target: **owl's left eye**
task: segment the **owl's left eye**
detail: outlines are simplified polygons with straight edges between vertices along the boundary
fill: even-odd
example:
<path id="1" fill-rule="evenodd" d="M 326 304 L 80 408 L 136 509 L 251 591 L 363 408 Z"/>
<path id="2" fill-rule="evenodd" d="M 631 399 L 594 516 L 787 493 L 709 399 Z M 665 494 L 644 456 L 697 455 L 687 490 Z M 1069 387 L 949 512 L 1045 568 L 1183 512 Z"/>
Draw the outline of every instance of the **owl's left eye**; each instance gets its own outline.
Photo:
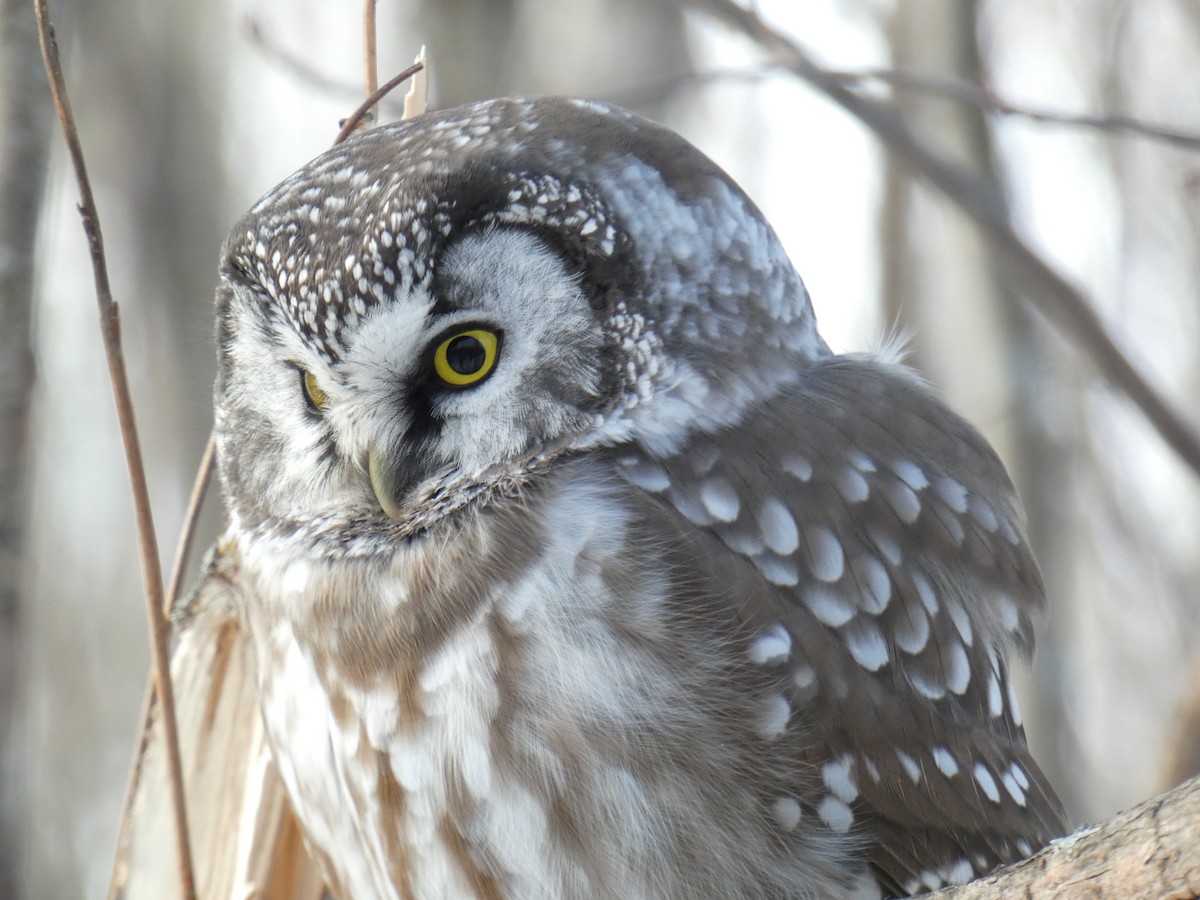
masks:
<path id="1" fill-rule="evenodd" d="M 451 333 L 437 344 L 433 356 L 434 370 L 439 379 L 449 386 L 464 387 L 478 383 L 488 376 L 495 367 L 500 347 L 500 333 L 483 328 L 475 327 Z"/>
<path id="2" fill-rule="evenodd" d="M 329 398 L 327 394 L 320 386 L 315 376 L 310 372 L 300 369 L 301 388 L 306 404 L 310 410 L 315 413 L 321 412 L 328 408 Z"/>

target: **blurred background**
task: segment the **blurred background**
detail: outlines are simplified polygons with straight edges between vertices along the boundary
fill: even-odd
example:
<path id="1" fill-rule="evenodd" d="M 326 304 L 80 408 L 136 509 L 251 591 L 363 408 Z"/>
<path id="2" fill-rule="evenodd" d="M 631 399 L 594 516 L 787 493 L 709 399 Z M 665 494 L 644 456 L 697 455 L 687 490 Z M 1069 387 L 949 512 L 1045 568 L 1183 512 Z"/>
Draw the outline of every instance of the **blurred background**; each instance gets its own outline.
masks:
<path id="1" fill-rule="evenodd" d="M 381 81 L 429 47 L 433 107 L 508 93 L 568 93 L 617 100 L 681 132 L 724 166 L 763 208 L 808 284 L 825 337 L 837 351 L 868 348 L 896 328 L 911 335 L 912 359 L 999 448 L 1023 495 L 1052 607 L 1023 694 L 1030 741 L 1077 823 L 1103 818 L 1169 786 L 1196 768 L 1195 703 L 1200 676 L 1200 482 L 1081 350 L 1075 336 L 1052 327 L 955 205 L 896 165 L 862 125 L 772 62 L 754 41 L 703 13 L 704 4 L 635 0 L 379 0 Z M 148 673 L 148 651 L 129 493 L 97 326 L 90 268 L 69 173 L 41 70 L 30 0 L 0 0 L 0 672 L 0 898 L 103 897 Z M 1198 145 L 1114 133 L 1111 122 L 1082 127 L 1009 115 L 943 95 L 977 94 L 1035 110 L 1102 116 L 1117 114 L 1200 133 L 1200 4 L 1181 0 L 760 0 L 760 15 L 839 71 L 908 73 L 866 85 L 963 166 L 1001 184 L 1019 231 L 1087 296 L 1129 357 L 1191 422 L 1200 426 L 1200 160 Z M 360 3 L 313 0 L 62 0 L 50 3 L 103 224 L 166 567 L 211 418 L 212 297 L 218 248 L 228 228 L 261 193 L 326 147 L 361 96 Z M 203 541 L 213 539 L 220 511 L 210 502 Z M 398 118 L 399 99 L 384 106 L 383 118 Z"/>

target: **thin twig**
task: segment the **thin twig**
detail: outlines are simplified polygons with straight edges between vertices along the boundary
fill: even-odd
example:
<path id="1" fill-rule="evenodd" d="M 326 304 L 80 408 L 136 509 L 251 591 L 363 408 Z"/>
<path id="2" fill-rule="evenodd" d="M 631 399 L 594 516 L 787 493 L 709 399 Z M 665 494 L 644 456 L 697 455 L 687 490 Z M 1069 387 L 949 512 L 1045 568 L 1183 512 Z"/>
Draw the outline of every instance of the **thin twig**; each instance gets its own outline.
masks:
<path id="1" fill-rule="evenodd" d="M 986 82 L 977 84 L 927 73 L 887 69 L 830 71 L 829 75 L 851 87 L 873 81 L 888 84 L 898 89 L 973 105 L 1001 116 L 1022 118 L 1041 123 L 1119 134 L 1132 134 L 1193 151 L 1200 150 L 1200 134 L 1122 114 L 1106 115 L 1080 114 L 1029 106 L 1002 99 Z"/>
<path id="2" fill-rule="evenodd" d="M 257 18 L 247 15 L 243 20 L 246 33 L 252 45 L 258 48 L 267 59 L 276 63 L 299 80 L 318 90 L 348 96 L 361 96 L 360 88 L 348 82 L 341 82 L 322 74 L 308 64 L 306 60 L 278 45 Z"/>
<path id="3" fill-rule="evenodd" d="M 177 544 L 174 565 L 164 600 L 163 613 L 164 618 L 169 619 L 182 589 L 182 583 L 185 575 L 200 514 L 211 477 L 215 453 L 216 433 L 215 428 L 210 434 L 203 453 L 194 482 Z"/>
<path id="4" fill-rule="evenodd" d="M 380 100 L 406 80 L 423 69 L 423 64 L 418 62 L 407 68 L 384 84 L 363 101 L 355 111 L 344 121 L 340 130 L 332 145 L 337 146 L 353 133 L 368 111 L 378 104 Z"/>
<path id="5" fill-rule="evenodd" d="M 156 690 L 160 699 L 167 750 L 166 758 L 173 808 L 182 897 L 192 900 L 195 892 L 170 670 L 168 624 L 161 614 L 163 590 L 161 570 L 143 461 L 138 438 L 132 400 L 121 346 L 119 311 L 111 293 L 98 215 L 73 114 L 70 106 L 54 32 L 48 14 L 46 0 L 34 0 L 41 47 L 55 105 L 81 194 L 79 209 L 90 250 L 104 346 L 131 483 L 135 511 L 142 576 L 150 631 Z"/>
<path id="6" fill-rule="evenodd" d="M 892 154 L 935 185 L 957 204 L 1008 258 L 1026 284 L 1027 298 L 1061 328 L 1075 337 L 1099 370 L 1134 402 L 1163 439 L 1195 473 L 1200 474 L 1200 432 L 1154 388 L 1124 354 L 1082 292 L 1061 275 L 1014 230 L 1004 196 L 996 185 L 959 165 L 906 122 L 895 107 L 848 87 L 840 75 L 817 64 L 805 48 L 766 23 L 755 12 L 731 0 L 688 0 L 692 5 L 706 10 L 754 39 L 778 58 L 784 66 L 839 104 L 875 133 Z"/>
<path id="7" fill-rule="evenodd" d="M 376 0 L 364 0 L 363 20 L 364 72 L 364 95 L 369 97 L 374 94 L 378 87 L 377 46 L 376 15 Z"/>
<path id="8" fill-rule="evenodd" d="M 1134 135 L 1191 151 L 1200 151 L 1200 134 L 1122 114 L 1099 115 L 1068 112 L 1028 106 L 1004 99 L 987 84 L 978 84 L 934 74 L 899 69 L 871 68 L 872 69 L 827 70 L 829 76 L 850 87 L 859 88 L 874 82 L 891 86 L 897 90 L 972 105 L 999 116 L 1025 119 L 1044 124 L 1083 129 L 1118 135 Z M 716 83 L 757 82 L 782 72 L 792 72 L 786 65 L 768 64 L 679 74 L 643 84 L 611 96 L 610 100 L 621 105 L 638 106 L 661 100 L 684 88 L 704 87 Z"/>

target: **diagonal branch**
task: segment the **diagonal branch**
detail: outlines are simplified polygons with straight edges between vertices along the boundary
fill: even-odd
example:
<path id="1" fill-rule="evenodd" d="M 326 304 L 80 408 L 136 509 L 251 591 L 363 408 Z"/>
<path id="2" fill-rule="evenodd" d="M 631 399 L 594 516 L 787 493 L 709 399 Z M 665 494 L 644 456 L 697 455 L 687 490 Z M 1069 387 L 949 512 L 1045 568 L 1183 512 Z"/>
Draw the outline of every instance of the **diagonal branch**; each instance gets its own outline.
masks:
<path id="1" fill-rule="evenodd" d="M 890 153 L 938 187 L 966 213 L 1011 262 L 1023 282 L 1028 299 L 1062 329 L 1075 337 L 1097 368 L 1137 406 L 1170 447 L 1200 476 L 1200 433 L 1150 383 L 1121 350 L 1082 292 L 1042 258 L 1013 228 L 1006 201 L 997 186 L 954 162 L 919 132 L 909 126 L 896 108 L 848 87 L 844 75 L 817 64 L 805 48 L 766 23 L 753 9 L 741 6 L 734 0 L 686 0 L 689 4 L 703 10 L 752 38 L 793 72 L 856 117 L 880 139 Z"/>
<path id="2" fill-rule="evenodd" d="M 119 311 L 111 292 L 98 214 L 75 121 L 68 98 L 53 27 L 50 23 L 46 0 L 35 0 L 41 47 L 55 105 L 81 195 L 79 209 L 90 250 L 104 346 L 131 483 L 135 511 L 143 585 L 148 614 L 156 690 L 160 702 L 168 762 L 167 767 L 183 896 L 189 900 L 195 896 L 173 695 L 170 673 L 168 624 L 162 614 L 163 582 L 148 490 L 121 343 Z"/>

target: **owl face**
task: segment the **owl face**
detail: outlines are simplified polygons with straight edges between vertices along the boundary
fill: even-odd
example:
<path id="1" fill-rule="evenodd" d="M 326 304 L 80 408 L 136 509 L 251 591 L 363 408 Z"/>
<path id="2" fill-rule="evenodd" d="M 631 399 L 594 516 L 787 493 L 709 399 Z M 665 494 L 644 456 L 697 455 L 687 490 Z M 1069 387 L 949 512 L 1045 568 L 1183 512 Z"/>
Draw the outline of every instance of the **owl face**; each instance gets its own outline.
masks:
<path id="1" fill-rule="evenodd" d="M 234 230 L 225 247 L 218 303 L 219 372 L 216 393 L 220 464 L 232 512 L 245 527 L 298 530 L 336 541 L 422 532 L 464 505 L 512 493 L 564 455 L 633 440 L 652 452 L 671 452 L 693 432 L 735 423 L 742 408 L 797 375 L 805 360 L 824 353 L 803 286 L 762 216 L 724 173 L 678 136 L 627 113 L 597 104 L 548 99 L 495 101 L 435 114 L 361 135 L 310 164 L 261 200 Z"/>

